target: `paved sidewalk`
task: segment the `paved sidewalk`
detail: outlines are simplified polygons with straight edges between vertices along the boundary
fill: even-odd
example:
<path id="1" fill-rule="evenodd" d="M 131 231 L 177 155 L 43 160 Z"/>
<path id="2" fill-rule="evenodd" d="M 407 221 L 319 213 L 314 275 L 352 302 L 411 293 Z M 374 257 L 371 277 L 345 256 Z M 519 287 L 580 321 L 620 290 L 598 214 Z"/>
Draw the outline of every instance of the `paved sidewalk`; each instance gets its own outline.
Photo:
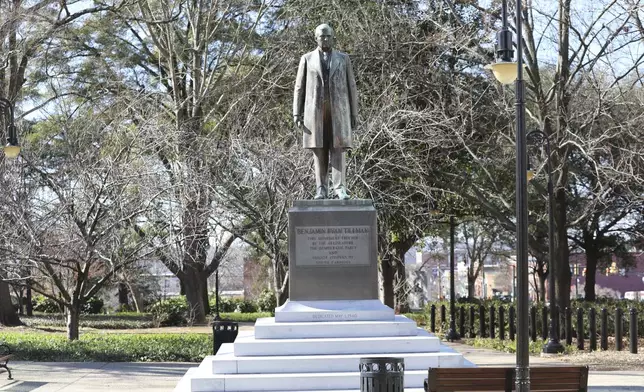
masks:
<path id="1" fill-rule="evenodd" d="M 22 362 L 10 362 L 14 380 L 6 380 L 6 373 L 0 373 L 0 391 L 21 392 L 124 392 L 128 391 L 143 392 L 171 392 L 187 369 L 197 365 L 189 363 L 106 363 L 102 362 L 70 363 Z M 644 392 L 644 369 L 640 371 L 591 371 L 589 379 L 590 392 Z M 480 366 L 513 366 L 515 362 L 515 355 L 484 349 L 479 349 L 456 343 L 446 343 L 451 347 L 462 353 L 466 359 Z M 551 358 L 544 358 L 533 356 L 530 360 L 530 366 L 557 365 L 566 365 L 562 362 Z"/>
<path id="2" fill-rule="evenodd" d="M 128 391 L 143 392 L 149 392 L 172 391 L 188 368 L 197 366 L 193 363 L 116 363 L 94 362 L 72 363 L 34 362 L 18 362 L 10 362 L 14 380 L 6 380 L 6 373 L 0 373 L 0 391 L 21 392 L 86 392 L 90 391 L 105 392 L 124 392 Z"/>

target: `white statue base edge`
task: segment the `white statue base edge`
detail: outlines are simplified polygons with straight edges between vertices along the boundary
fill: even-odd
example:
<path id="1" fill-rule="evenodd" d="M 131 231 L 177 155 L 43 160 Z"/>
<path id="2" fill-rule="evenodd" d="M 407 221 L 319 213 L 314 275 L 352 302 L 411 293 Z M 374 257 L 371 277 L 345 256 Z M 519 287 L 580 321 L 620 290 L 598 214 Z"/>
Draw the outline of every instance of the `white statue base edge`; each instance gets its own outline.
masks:
<path id="1" fill-rule="evenodd" d="M 317 301 L 295 301 L 287 300 L 287 302 L 275 310 L 275 322 L 318 322 L 341 321 L 395 321 L 395 313 L 393 309 L 385 305 L 378 299 L 371 300 L 339 300 Z"/>

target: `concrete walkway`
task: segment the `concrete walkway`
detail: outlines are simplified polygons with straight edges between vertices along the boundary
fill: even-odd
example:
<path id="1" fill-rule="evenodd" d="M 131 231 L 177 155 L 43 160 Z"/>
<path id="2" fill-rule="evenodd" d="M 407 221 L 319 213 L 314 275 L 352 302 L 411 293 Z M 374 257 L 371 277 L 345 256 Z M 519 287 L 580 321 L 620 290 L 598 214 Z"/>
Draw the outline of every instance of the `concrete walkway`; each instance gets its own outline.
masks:
<path id="1" fill-rule="evenodd" d="M 126 392 L 130 391 L 143 392 L 172 391 L 188 368 L 197 366 L 193 363 L 115 363 L 95 362 L 73 363 L 33 362 L 10 362 L 14 380 L 6 380 L 6 373 L 0 374 L 0 391 L 23 392 L 94 392 Z"/>
<path id="2" fill-rule="evenodd" d="M 14 380 L 6 380 L 6 373 L 0 373 L 0 391 L 23 392 L 85 392 L 89 391 L 104 392 L 120 392 L 133 391 L 137 392 L 172 391 L 183 374 L 197 364 L 185 363 L 100 363 L 95 362 L 83 363 L 14 362 L 10 362 Z M 589 379 L 590 391 L 595 392 L 644 392 L 644 370 L 640 371 L 591 371 Z M 464 345 L 447 343 L 452 347 L 464 354 L 465 358 L 479 366 L 513 366 L 515 362 L 515 355 L 489 350 L 479 349 Z M 530 357 L 530 366 L 557 365 L 565 365 L 554 359 L 535 357 Z"/>

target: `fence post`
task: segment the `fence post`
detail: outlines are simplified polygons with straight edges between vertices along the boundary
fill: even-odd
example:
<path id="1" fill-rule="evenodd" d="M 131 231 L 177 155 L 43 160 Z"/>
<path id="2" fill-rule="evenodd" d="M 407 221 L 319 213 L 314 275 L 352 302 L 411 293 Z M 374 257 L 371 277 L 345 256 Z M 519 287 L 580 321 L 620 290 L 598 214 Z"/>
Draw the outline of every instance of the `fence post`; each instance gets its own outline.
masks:
<path id="1" fill-rule="evenodd" d="M 566 345 L 570 346 L 572 343 L 572 311 L 569 307 L 565 307 L 565 318 L 566 340 Z"/>
<path id="2" fill-rule="evenodd" d="M 433 303 L 431 306 L 430 315 L 430 328 L 432 333 L 435 333 L 436 331 L 436 307 Z"/>
<path id="3" fill-rule="evenodd" d="M 548 307 L 544 305 L 542 309 L 542 340 L 544 340 L 545 341 L 548 337 Z"/>
<path id="4" fill-rule="evenodd" d="M 495 316 L 496 310 L 493 304 L 490 308 L 490 322 L 489 329 L 490 333 L 489 334 L 491 339 L 495 339 L 496 337 L 496 332 L 495 328 L 496 324 Z"/>
<path id="5" fill-rule="evenodd" d="M 597 351 L 597 337 L 596 314 L 596 309 L 592 306 L 589 311 L 589 334 L 590 344 L 589 351 Z"/>
<path id="6" fill-rule="evenodd" d="M 608 347 L 608 334 L 607 330 L 608 326 L 607 327 L 608 320 L 607 309 L 602 307 L 601 312 L 601 335 L 600 339 L 601 343 L 601 350 L 605 351 Z"/>
<path id="7" fill-rule="evenodd" d="M 459 329 L 460 335 L 462 338 L 465 337 L 465 310 L 462 304 L 459 308 Z"/>
<path id="8" fill-rule="evenodd" d="M 509 311 L 509 338 L 512 342 L 513 341 L 515 340 L 516 328 L 515 323 L 516 315 L 514 306 L 510 306 Z"/>
<path id="9" fill-rule="evenodd" d="M 473 305 L 469 307 L 469 328 L 470 338 L 474 338 L 476 334 L 475 331 L 475 309 Z"/>
<path id="10" fill-rule="evenodd" d="M 483 305 L 479 305 L 479 337 L 484 338 L 486 337 L 485 318 L 485 309 Z"/>
<path id="11" fill-rule="evenodd" d="M 617 307 L 615 310 L 615 336 L 616 350 L 621 352 L 622 348 L 622 339 L 623 335 L 622 320 L 622 313 L 621 308 Z"/>
<path id="12" fill-rule="evenodd" d="M 505 310 L 504 306 L 500 306 L 499 309 L 499 336 L 500 340 L 505 340 Z"/>
<path id="13" fill-rule="evenodd" d="M 536 342 L 537 334 L 537 326 L 536 311 L 536 307 L 532 306 L 530 310 L 531 332 L 531 338 L 533 342 Z M 513 325 L 512 321 L 511 322 L 510 328 L 511 332 L 511 338 L 509 339 L 514 340 L 514 334 L 512 330 L 513 326 Z M 511 314 L 510 316 L 511 320 L 512 320 L 513 316 L 513 307 L 511 307 L 510 310 Z"/>
<path id="14" fill-rule="evenodd" d="M 633 306 L 630 310 L 630 321 L 629 325 L 630 331 L 630 352 L 637 355 L 638 349 L 638 339 L 637 316 L 637 310 Z"/>
<path id="15" fill-rule="evenodd" d="M 583 351 L 584 349 L 584 341 L 585 335 L 584 330 L 583 309 L 578 307 L 577 312 L 577 347 L 578 349 Z"/>
<path id="16" fill-rule="evenodd" d="M 446 328 L 446 308 L 445 304 L 442 304 L 440 308 L 440 320 L 441 330 L 445 330 Z"/>

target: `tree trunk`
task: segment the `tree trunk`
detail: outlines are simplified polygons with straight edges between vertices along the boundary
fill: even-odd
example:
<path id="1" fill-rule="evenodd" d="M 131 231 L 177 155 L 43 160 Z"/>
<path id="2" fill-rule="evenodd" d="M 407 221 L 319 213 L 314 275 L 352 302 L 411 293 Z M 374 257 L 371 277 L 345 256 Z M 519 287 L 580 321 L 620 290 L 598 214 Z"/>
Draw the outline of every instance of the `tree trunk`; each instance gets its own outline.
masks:
<path id="1" fill-rule="evenodd" d="M 287 285 L 284 290 L 278 293 L 277 302 L 278 306 L 279 306 L 283 305 L 288 299 L 289 297 L 288 282 Z"/>
<path id="2" fill-rule="evenodd" d="M 77 300 L 73 300 L 71 305 L 66 308 L 67 315 L 67 324 L 66 322 L 67 330 L 67 338 L 71 341 L 79 339 L 79 332 L 80 310 L 80 305 Z"/>
<path id="3" fill-rule="evenodd" d="M 142 301 L 140 292 L 137 287 L 132 285 L 127 281 L 126 280 L 126 284 L 130 293 L 132 294 L 132 301 L 133 299 L 134 308 L 137 313 L 141 313 L 141 306 L 143 303 Z"/>
<path id="4" fill-rule="evenodd" d="M 207 276 L 205 279 L 205 283 L 202 290 L 204 309 L 205 314 L 210 314 L 211 308 L 210 310 L 209 302 L 208 281 Z"/>
<path id="5" fill-rule="evenodd" d="M 567 204 L 565 190 L 561 188 L 556 193 L 556 199 L 557 229 L 556 238 L 557 236 L 557 253 L 558 259 L 556 262 L 556 276 L 554 280 L 556 283 L 556 299 L 561 311 L 570 306 L 570 288 L 571 274 L 569 262 L 569 251 L 567 229 Z"/>
<path id="6" fill-rule="evenodd" d="M 595 301 L 596 299 L 595 285 L 596 281 L 596 275 L 598 258 L 595 252 L 586 250 L 586 271 L 584 293 L 584 301 Z"/>
<path id="7" fill-rule="evenodd" d="M 278 248 L 273 251 L 278 255 L 273 258 L 272 263 L 273 284 L 275 287 L 275 295 L 278 307 L 284 304 L 289 297 L 289 282 L 284 283 L 288 273 L 287 267 L 288 257 L 280 252 Z"/>
<path id="8" fill-rule="evenodd" d="M 24 316 L 24 306 L 25 300 L 24 302 L 23 288 L 15 285 L 11 285 L 10 288 L 14 290 L 13 291 L 14 296 L 17 300 L 17 309 L 18 315 L 19 317 Z"/>
<path id="9" fill-rule="evenodd" d="M 468 274 L 468 289 L 467 287 L 468 293 L 468 300 L 470 300 L 474 299 L 475 295 L 475 286 L 476 278 L 472 277 Z"/>
<path id="10" fill-rule="evenodd" d="M 33 316 L 33 307 L 32 296 L 31 281 L 28 280 L 26 290 L 26 315 L 30 317 Z"/>
<path id="11" fill-rule="evenodd" d="M 189 266 L 185 272 L 181 274 L 180 279 L 183 283 L 187 302 L 190 314 L 190 321 L 195 324 L 204 324 L 206 320 L 203 291 L 206 284 L 207 278 L 204 274 L 193 265 L 191 269 Z"/>
<path id="12" fill-rule="evenodd" d="M 394 273 L 395 303 L 396 307 L 403 313 L 408 311 L 408 295 L 409 293 L 406 276 L 406 272 L 404 262 L 404 257 L 402 260 L 398 254 L 395 260 Z"/>
<path id="13" fill-rule="evenodd" d="M 0 324 L 7 326 L 17 326 L 22 324 L 16 311 L 11 301 L 9 286 L 6 281 L 0 280 Z"/>
<path id="14" fill-rule="evenodd" d="M 391 307 L 392 309 L 395 307 L 394 290 L 394 269 L 392 265 L 393 262 L 391 254 L 385 254 L 381 261 L 381 268 L 383 287 L 383 301 L 385 305 Z"/>
<path id="15" fill-rule="evenodd" d="M 124 282 L 120 282 L 119 284 L 118 282 L 118 295 L 119 307 L 122 308 L 129 309 L 129 305 L 128 290 L 127 286 Z"/>
<path id="16" fill-rule="evenodd" d="M 541 297 L 540 297 L 545 303 L 546 299 L 546 282 L 547 278 L 546 274 L 542 271 L 538 273 L 539 285 L 539 290 Z"/>
<path id="17" fill-rule="evenodd" d="M 186 290 L 184 282 L 180 279 L 179 281 L 180 287 L 180 295 L 185 296 L 186 294 Z"/>

